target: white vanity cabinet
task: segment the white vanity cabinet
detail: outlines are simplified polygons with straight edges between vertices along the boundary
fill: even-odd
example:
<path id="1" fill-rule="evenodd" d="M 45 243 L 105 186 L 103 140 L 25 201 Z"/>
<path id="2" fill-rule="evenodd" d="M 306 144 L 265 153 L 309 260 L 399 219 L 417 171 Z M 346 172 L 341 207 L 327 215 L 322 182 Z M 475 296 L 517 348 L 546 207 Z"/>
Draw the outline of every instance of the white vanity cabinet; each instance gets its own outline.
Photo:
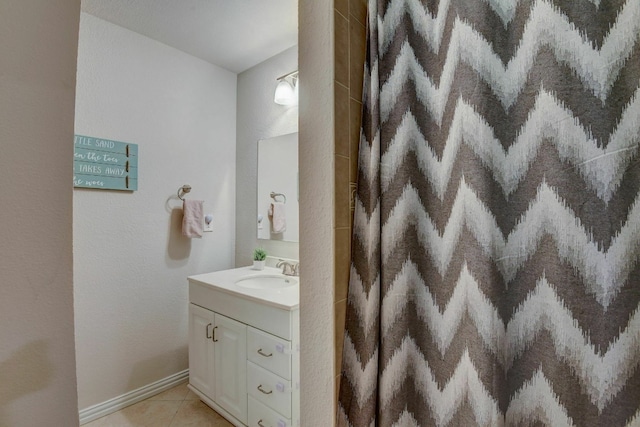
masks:
<path id="1" fill-rule="evenodd" d="M 247 268 L 241 268 L 189 277 L 189 388 L 206 403 L 238 427 L 299 427 L 299 335 L 298 286 L 274 292 L 262 289 L 246 289 L 234 285 L 239 277 L 257 273 Z M 278 273 L 277 269 L 271 269 L 270 273 Z"/>
<path id="2" fill-rule="evenodd" d="M 189 353 L 190 383 L 223 409 L 243 423 L 247 423 L 247 402 L 246 379 L 246 325 L 222 315 L 211 311 L 194 304 L 190 304 L 189 311 L 190 320 L 189 325 Z"/>

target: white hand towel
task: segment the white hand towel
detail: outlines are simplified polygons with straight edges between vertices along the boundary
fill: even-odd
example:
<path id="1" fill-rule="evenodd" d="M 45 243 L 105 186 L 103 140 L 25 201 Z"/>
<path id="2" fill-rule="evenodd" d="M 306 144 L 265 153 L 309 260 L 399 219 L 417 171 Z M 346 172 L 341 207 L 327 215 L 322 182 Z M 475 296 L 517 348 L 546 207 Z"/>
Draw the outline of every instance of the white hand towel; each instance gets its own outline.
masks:
<path id="1" fill-rule="evenodd" d="M 271 232 L 276 233 L 281 233 L 286 231 L 286 217 L 285 204 L 283 203 L 277 202 L 270 205 L 268 214 L 271 221 Z"/>
<path id="2" fill-rule="evenodd" d="M 192 238 L 202 238 L 203 232 L 203 200 L 195 200 L 187 199 L 183 201 L 183 212 L 182 233 L 185 237 Z"/>

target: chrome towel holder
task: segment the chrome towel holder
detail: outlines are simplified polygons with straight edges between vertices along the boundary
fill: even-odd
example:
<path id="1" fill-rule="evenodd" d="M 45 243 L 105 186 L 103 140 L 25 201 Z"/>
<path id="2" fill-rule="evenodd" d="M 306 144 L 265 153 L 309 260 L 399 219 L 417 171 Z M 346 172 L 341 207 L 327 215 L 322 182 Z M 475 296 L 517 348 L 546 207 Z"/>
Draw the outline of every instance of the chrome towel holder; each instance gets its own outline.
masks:
<path id="1" fill-rule="evenodd" d="M 184 201 L 184 200 L 183 196 L 191 191 L 192 187 L 189 185 L 186 184 L 184 185 L 178 189 L 177 194 L 179 199 Z"/>
<path id="2" fill-rule="evenodd" d="M 286 203 L 286 197 L 284 194 L 280 193 L 276 193 L 272 191 L 270 194 L 270 196 L 273 200 L 277 202 L 279 200 L 275 199 L 279 196 L 281 196 L 283 199 L 283 203 Z"/>

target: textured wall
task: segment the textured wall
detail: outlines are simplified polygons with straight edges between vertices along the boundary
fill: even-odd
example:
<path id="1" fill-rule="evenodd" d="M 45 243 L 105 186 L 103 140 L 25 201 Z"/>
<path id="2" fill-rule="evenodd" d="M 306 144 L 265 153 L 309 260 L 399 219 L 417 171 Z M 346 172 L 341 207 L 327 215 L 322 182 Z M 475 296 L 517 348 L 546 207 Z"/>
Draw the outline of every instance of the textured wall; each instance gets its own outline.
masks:
<path id="1" fill-rule="evenodd" d="M 300 178 L 300 233 L 301 285 L 300 293 L 301 377 L 301 426 L 333 426 L 335 402 L 333 397 L 334 381 L 334 318 L 334 285 L 333 216 L 334 196 L 334 125 L 333 106 L 334 102 L 333 41 L 333 0 L 300 1 L 299 8 L 299 17 L 300 121 L 299 142 Z"/>
<path id="2" fill-rule="evenodd" d="M 0 348 L 0 426 L 26 427 L 47 425 L 64 426 L 78 425 L 73 323 L 72 183 L 74 101 L 80 0 L 45 2 L 34 0 L 3 0 L 0 5 L 0 187 L 3 201 L 0 205 Z"/>
<path id="3" fill-rule="evenodd" d="M 139 190 L 133 193 L 79 189 L 74 190 L 74 273 L 79 407 L 83 409 L 153 382 L 187 368 L 188 293 L 186 276 L 230 267 L 234 264 L 235 220 L 235 149 L 236 75 L 155 41 L 83 13 L 81 18 L 76 113 L 76 133 L 107 138 L 139 144 Z M 205 211 L 214 213 L 214 231 L 199 239 L 187 240 L 180 235 L 181 203 L 176 197 L 176 190 L 185 183 L 194 187 L 187 197 L 205 200 Z"/>
<path id="4" fill-rule="evenodd" d="M 298 243 L 262 240 L 258 241 L 256 237 L 257 199 L 257 144 L 258 140 L 291 133 L 298 131 L 298 107 L 277 105 L 273 101 L 276 78 L 298 69 L 298 47 L 295 46 L 269 59 L 238 75 L 236 171 L 237 186 L 236 193 L 236 250 L 235 257 L 237 266 L 251 265 L 253 249 L 257 246 L 263 246 L 270 256 L 298 259 Z"/>

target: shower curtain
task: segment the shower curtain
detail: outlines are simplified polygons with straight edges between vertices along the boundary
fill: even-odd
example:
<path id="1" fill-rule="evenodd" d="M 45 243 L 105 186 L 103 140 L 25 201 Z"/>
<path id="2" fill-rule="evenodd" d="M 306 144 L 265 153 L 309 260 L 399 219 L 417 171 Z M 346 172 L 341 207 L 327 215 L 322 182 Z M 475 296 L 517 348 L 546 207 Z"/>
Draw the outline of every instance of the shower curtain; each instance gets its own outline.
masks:
<path id="1" fill-rule="evenodd" d="M 640 0 L 370 0 L 358 185 L 353 231 L 352 259 L 337 421 L 338 426 L 640 426 Z"/>

